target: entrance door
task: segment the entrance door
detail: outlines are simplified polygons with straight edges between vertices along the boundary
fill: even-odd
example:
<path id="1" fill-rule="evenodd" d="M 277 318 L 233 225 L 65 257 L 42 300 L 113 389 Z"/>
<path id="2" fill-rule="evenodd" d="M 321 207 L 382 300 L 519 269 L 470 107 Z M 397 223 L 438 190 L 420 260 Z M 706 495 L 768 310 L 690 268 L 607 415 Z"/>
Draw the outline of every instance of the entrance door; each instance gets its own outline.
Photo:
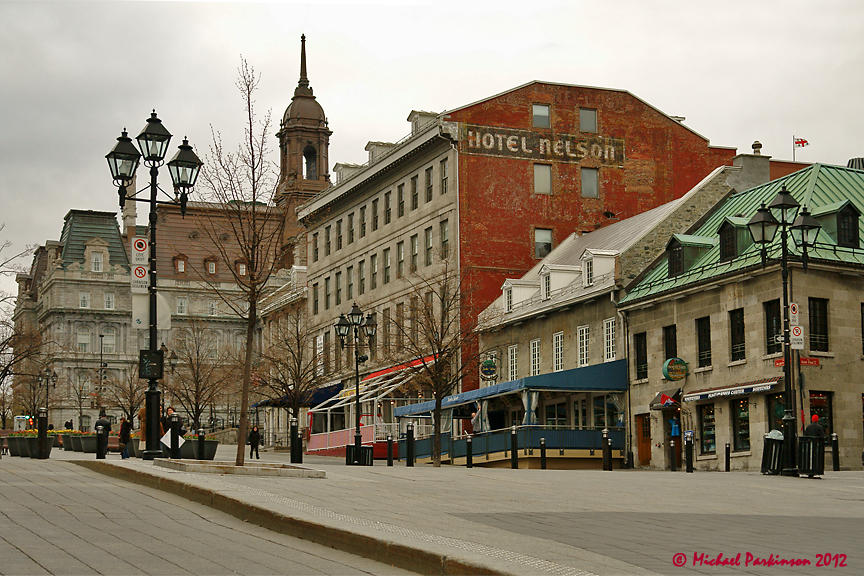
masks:
<path id="1" fill-rule="evenodd" d="M 651 459 L 651 443 L 650 420 L 650 414 L 641 414 L 636 416 L 637 444 L 638 460 L 639 466 L 649 466 Z"/>
<path id="2" fill-rule="evenodd" d="M 666 455 L 667 469 L 671 469 L 673 457 L 676 470 L 681 470 L 682 458 L 682 448 L 683 436 L 681 430 L 679 411 L 676 407 L 671 409 L 665 409 L 662 411 L 664 420 L 664 450 L 666 450 Z M 674 451 L 671 447 L 671 443 L 674 439 Z"/>

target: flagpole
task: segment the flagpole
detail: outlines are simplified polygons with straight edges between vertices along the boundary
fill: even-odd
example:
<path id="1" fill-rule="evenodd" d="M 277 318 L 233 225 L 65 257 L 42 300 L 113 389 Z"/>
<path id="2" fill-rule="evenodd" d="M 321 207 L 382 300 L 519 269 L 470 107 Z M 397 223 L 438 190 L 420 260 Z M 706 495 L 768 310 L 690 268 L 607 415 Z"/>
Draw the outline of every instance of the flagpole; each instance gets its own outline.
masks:
<path id="1" fill-rule="evenodd" d="M 793 162 L 797 161 L 796 160 L 795 140 L 795 136 L 793 132 L 792 142 L 793 140 Z"/>

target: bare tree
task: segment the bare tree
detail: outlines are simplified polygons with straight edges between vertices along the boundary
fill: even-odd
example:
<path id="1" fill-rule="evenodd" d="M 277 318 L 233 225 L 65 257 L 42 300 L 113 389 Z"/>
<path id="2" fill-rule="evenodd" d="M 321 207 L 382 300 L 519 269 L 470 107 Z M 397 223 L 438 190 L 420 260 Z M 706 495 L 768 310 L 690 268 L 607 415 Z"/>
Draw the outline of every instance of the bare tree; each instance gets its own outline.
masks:
<path id="1" fill-rule="evenodd" d="M 475 316 L 463 317 L 463 308 L 471 293 L 470 283 L 460 278 L 451 259 L 445 259 L 437 274 L 428 277 L 418 276 L 409 278 L 411 289 L 408 294 L 408 317 L 393 323 L 397 354 L 410 362 L 408 370 L 413 372 L 412 383 L 423 391 L 430 393 L 435 403 L 433 411 L 433 439 L 432 454 L 434 466 L 441 466 L 441 419 L 443 398 L 455 392 L 466 374 L 472 373 L 477 368 L 476 345 L 477 341 Z"/>
<path id="2" fill-rule="evenodd" d="M 13 413 L 12 406 L 12 398 L 11 379 L 7 378 L 0 381 L 0 429 L 7 429 L 7 421 L 11 418 Z"/>
<path id="3" fill-rule="evenodd" d="M 269 399 L 283 403 L 290 417 L 299 419 L 300 408 L 308 405 L 315 391 L 320 384 L 320 376 L 323 372 L 322 353 L 317 350 L 312 333 L 307 328 L 304 306 L 294 306 L 286 314 L 278 316 L 269 326 L 269 344 L 262 352 L 262 366 L 259 392 Z"/>
<path id="4" fill-rule="evenodd" d="M 176 356 L 176 365 L 165 385 L 166 389 L 191 418 L 193 429 L 201 428 L 201 416 L 208 407 L 212 405 L 225 388 L 226 384 L 232 380 L 233 375 L 230 349 L 226 347 L 220 347 L 215 334 L 194 320 L 189 328 L 184 330 L 173 342 L 173 351 Z"/>
<path id="5" fill-rule="evenodd" d="M 134 421 L 144 400 L 148 382 L 139 378 L 136 368 L 132 367 L 119 378 L 107 381 L 103 388 L 103 393 L 110 406 L 120 409 L 130 423 Z"/>
<path id="6" fill-rule="evenodd" d="M 16 327 L 8 320 L 2 320 L 0 324 L 0 382 L 5 382 L 10 376 L 13 380 L 11 387 L 13 391 L 14 404 L 30 414 L 35 414 L 38 407 L 40 396 L 40 388 L 37 382 L 44 365 L 41 355 L 44 343 L 41 336 L 38 332 Z"/>

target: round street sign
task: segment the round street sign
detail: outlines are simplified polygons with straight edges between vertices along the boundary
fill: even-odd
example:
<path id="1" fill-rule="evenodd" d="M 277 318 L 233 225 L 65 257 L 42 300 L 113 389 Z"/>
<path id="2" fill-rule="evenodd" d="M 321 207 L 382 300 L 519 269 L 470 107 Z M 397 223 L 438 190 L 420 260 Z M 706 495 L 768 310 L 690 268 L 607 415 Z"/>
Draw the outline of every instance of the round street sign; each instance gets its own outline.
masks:
<path id="1" fill-rule="evenodd" d="M 791 335 L 794 337 L 801 337 L 802 335 L 802 328 L 799 326 L 793 326 L 791 329 Z"/>
<path id="2" fill-rule="evenodd" d="M 134 250 L 138 252 L 143 252 L 147 250 L 147 242 L 143 239 L 137 237 L 133 243 Z"/>
<path id="3" fill-rule="evenodd" d="M 146 277 L 147 273 L 146 267 L 142 266 L 136 266 L 134 269 L 134 275 L 138 278 L 142 278 Z"/>
<path id="4" fill-rule="evenodd" d="M 796 314 L 796 316 L 799 312 L 798 304 L 793 302 L 794 303 L 790 303 L 790 313 L 792 314 Z"/>

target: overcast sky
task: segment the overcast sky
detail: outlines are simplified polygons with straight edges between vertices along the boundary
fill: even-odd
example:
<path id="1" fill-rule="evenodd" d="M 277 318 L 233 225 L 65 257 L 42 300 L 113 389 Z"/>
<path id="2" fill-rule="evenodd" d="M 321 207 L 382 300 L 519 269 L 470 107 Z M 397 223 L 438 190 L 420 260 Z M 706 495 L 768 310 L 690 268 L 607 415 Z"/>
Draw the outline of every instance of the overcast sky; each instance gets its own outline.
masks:
<path id="1" fill-rule="evenodd" d="M 6 222 L 5 237 L 20 247 L 59 238 L 63 217 L 71 208 L 117 211 L 116 195 L 104 157 L 125 125 L 134 138 L 154 106 L 178 145 L 185 134 L 200 153 L 207 150 L 211 125 L 222 131 L 226 142 L 236 143 L 242 120 L 241 102 L 233 83 L 241 53 L 262 75 L 258 109 L 272 110 L 275 130 L 299 78 L 299 34 L 307 34 L 308 77 L 332 129 L 330 163 L 366 161 L 365 143 L 370 140 L 396 141 L 410 131 L 406 118 L 411 109 L 440 111 L 466 104 L 535 79 L 629 90 L 667 114 L 687 117 L 685 123 L 715 144 L 748 152 L 755 138 L 763 143 L 763 153 L 790 160 L 792 134 L 808 139 L 811 146 L 798 150 L 798 160 L 843 164 L 852 156 L 864 156 L 862 98 L 864 83 L 864 3 L 859 0 L 687 2 L 605 1 L 486 2 L 460 1 L 309 2 L 45 2 L 0 2 L 0 222 Z"/>

